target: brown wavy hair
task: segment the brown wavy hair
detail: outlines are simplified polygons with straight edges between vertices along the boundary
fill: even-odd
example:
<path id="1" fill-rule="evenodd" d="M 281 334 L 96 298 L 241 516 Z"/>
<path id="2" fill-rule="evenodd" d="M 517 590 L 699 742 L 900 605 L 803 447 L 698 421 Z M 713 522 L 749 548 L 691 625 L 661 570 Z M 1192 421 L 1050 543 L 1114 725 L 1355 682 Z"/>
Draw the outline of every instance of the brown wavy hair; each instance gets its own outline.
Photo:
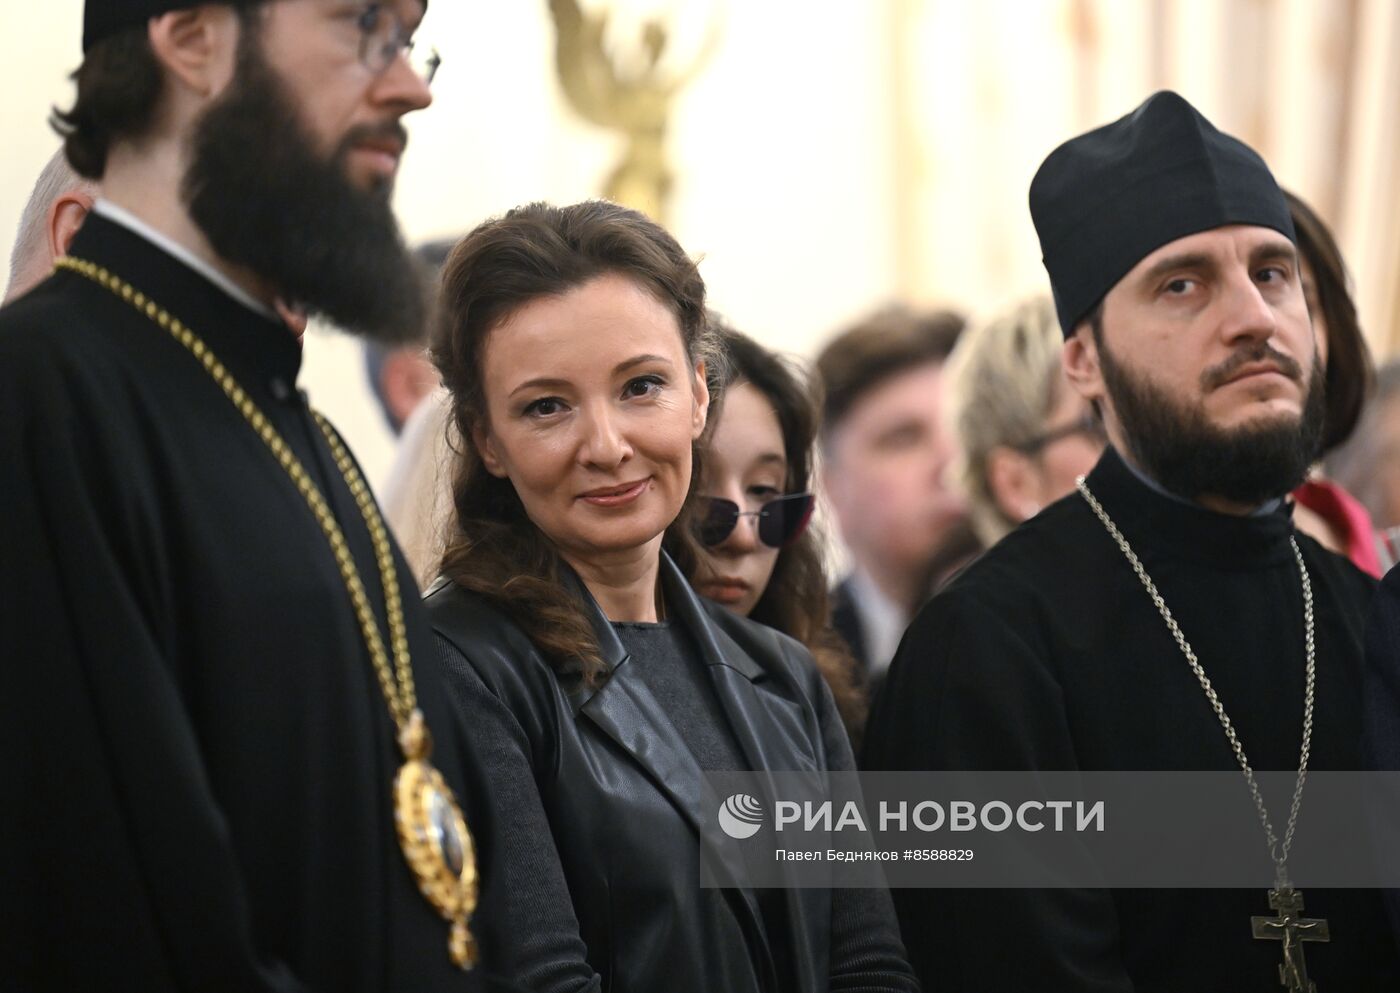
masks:
<path id="1" fill-rule="evenodd" d="M 1312 269 L 1316 294 L 1315 305 L 1326 325 L 1328 354 L 1325 372 L 1326 411 L 1320 453 L 1325 455 L 1344 443 L 1354 430 L 1375 383 L 1374 363 L 1360 325 L 1356 307 L 1350 292 L 1350 281 L 1342 254 L 1329 228 L 1309 205 L 1295 194 L 1285 190 L 1284 194 L 1293 220 L 1299 253 Z"/>
<path id="2" fill-rule="evenodd" d="M 769 581 L 749 617 L 796 639 L 808 648 L 831 692 L 854 747 L 858 747 L 869 707 L 858 664 L 831 624 L 822 536 L 812 526 L 780 551 Z M 711 316 L 726 357 L 727 388 L 742 382 L 752 385 L 770 402 L 777 416 L 787 462 L 786 493 L 806 492 L 811 485 L 813 453 L 821 411 L 820 388 L 805 370 Z M 687 574 L 693 583 L 707 567 L 702 560 Z M 720 415 L 712 410 L 711 423 L 717 423 Z"/>
<path id="3" fill-rule="evenodd" d="M 517 624 L 560 675 L 575 676 L 592 686 L 606 670 L 595 635 L 578 597 L 564 580 L 567 567 L 549 538 L 529 519 L 512 483 L 488 472 L 472 438 L 489 421 L 481 374 L 485 345 L 491 332 L 531 301 L 562 294 L 606 274 L 622 275 L 651 292 L 675 316 L 690 363 L 706 362 L 708 380 L 721 358 L 706 320 L 705 287 L 695 263 L 668 232 L 639 212 L 601 200 L 563 207 L 534 202 L 479 225 L 451 251 L 443 271 L 440 321 L 435 331 L 431 354 L 451 394 L 452 420 L 460 447 L 452 478 L 453 513 L 441 566 L 443 576 L 482 597 Z M 683 570 L 692 569 L 699 549 L 688 522 L 700 452 L 694 445 L 691 491 L 666 543 Z"/>

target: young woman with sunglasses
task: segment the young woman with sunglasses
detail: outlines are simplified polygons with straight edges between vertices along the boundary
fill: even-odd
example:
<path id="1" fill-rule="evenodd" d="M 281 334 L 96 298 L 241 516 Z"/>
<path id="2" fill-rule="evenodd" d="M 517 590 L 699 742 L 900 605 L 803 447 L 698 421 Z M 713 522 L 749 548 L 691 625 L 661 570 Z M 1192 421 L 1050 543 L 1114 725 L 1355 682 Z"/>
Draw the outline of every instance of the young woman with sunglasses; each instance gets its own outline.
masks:
<path id="1" fill-rule="evenodd" d="M 695 530 L 704 548 L 691 578 L 698 592 L 735 612 L 785 633 L 807 646 L 832 693 L 848 733 L 858 748 L 868 706 L 856 661 L 830 625 L 827 582 L 819 536 L 809 526 L 815 498 L 808 488 L 820 406 L 807 373 L 711 316 L 726 354 L 727 383 L 704 450 Z"/>
<path id="2" fill-rule="evenodd" d="M 886 890 L 751 887 L 728 861 L 702 858 L 700 827 L 715 814 L 703 775 L 707 771 L 847 770 L 854 766 L 850 745 L 809 655 L 799 643 L 697 596 L 662 545 L 665 535 L 682 560 L 698 554 L 690 524 L 682 519 L 708 411 L 707 365 L 714 356 L 699 271 L 669 234 L 639 213 L 608 203 L 592 202 L 564 208 L 533 204 L 481 225 L 453 251 L 443 276 L 444 321 L 433 351 L 449 389 L 461 450 L 454 474 L 454 509 L 440 585 L 427 596 L 441 657 L 472 747 L 462 763 L 474 774 L 465 800 L 480 852 L 481 898 L 472 924 L 486 969 L 536 991 L 686 991 L 915 990 Z M 725 888 L 701 887 L 702 863 Z"/>

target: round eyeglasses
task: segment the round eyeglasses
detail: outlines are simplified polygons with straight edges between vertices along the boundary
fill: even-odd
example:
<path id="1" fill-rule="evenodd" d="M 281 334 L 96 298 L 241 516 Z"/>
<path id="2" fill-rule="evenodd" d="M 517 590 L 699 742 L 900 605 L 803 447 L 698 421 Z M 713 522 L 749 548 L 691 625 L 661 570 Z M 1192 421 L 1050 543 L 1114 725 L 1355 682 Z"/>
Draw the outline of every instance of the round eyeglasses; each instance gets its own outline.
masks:
<path id="1" fill-rule="evenodd" d="M 703 545 L 714 547 L 722 543 L 733 533 L 741 518 L 752 517 L 756 519 L 758 539 L 771 548 L 782 548 L 802 534 L 814 510 L 814 496 L 810 493 L 796 493 L 782 496 L 766 502 L 756 511 L 744 511 L 733 501 L 716 497 L 701 497 L 699 503 L 700 511 L 696 534 Z"/>
<path id="2" fill-rule="evenodd" d="M 405 57 L 414 71 L 427 85 L 431 85 L 443 61 L 436 48 L 418 46 L 399 16 L 379 3 L 368 3 L 356 21 L 361 35 L 359 55 L 361 63 L 373 73 L 380 74 L 386 71 L 400 55 Z"/>

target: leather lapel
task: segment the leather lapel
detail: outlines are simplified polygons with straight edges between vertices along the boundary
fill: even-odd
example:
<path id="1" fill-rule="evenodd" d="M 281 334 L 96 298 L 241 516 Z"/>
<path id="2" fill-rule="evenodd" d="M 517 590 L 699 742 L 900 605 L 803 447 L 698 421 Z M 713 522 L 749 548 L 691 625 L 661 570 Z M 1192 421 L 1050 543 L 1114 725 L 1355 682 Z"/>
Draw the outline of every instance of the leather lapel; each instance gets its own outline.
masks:
<path id="1" fill-rule="evenodd" d="M 576 709 L 619 746 L 650 776 L 658 790 L 670 800 L 699 837 L 706 821 L 714 815 L 723 799 L 709 790 L 702 768 L 644 679 L 636 661 L 631 660 L 614 629 L 582 583 L 570 575 L 597 635 L 603 657 L 611 671 L 605 682 L 589 695 L 576 696 Z M 745 869 L 728 850 L 723 850 L 717 872 L 726 885 L 737 887 Z"/>
<path id="2" fill-rule="evenodd" d="M 666 794 L 698 833 L 706 819 L 702 794 L 703 772 L 659 702 L 641 677 L 638 664 L 625 657 L 606 683 L 582 706 L 581 713 L 627 752 L 651 777 L 659 789 Z"/>
<path id="3" fill-rule="evenodd" d="M 699 599 L 668 557 L 662 556 L 662 574 L 669 606 L 695 637 L 732 730 L 759 785 L 765 809 L 774 811 L 778 793 L 772 772 L 786 772 L 785 785 L 792 787 L 795 773 L 801 773 L 801 794 L 810 797 L 829 797 L 825 768 L 813 750 L 821 737 L 813 706 L 804 706 L 805 694 L 800 686 L 791 686 L 791 695 L 774 686 L 760 693 L 760 684 L 785 679 L 779 667 L 771 673 L 709 617 Z M 823 960 L 829 943 L 830 895 L 797 887 L 793 864 L 779 867 L 788 884 L 784 898 L 789 924 L 783 935 L 792 946 L 789 959 L 795 970 L 796 989 L 821 988 L 824 978 L 815 974 L 811 963 Z M 741 893 L 752 913 L 759 914 L 751 890 Z"/>
<path id="4" fill-rule="evenodd" d="M 724 714 L 746 760 L 747 768 L 756 775 L 765 809 L 772 812 L 776 796 L 769 769 L 804 768 L 804 765 L 769 765 L 775 751 L 755 733 L 755 728 L 770 729 L 774 723 L 754 685 L 768 677 L 766 670 L 712 622 L 696 594 L 669 556 L 661 553 L 660 578 L 672 616 L 689 631 L 709 672 Z M 732 905 L 747 915 L 746 929 L 753 936 L 754 948 L 761 958 L 768 989 L 777 989 L 778 978 L 770 943 L 777 936 L 769 932 L 774 922 L 765 922 L 753 889 L 739 883 L 747 871 L 742 854 L 736 846 L 722 845 L 709 848 L 722 859 L 733 891 Z M 789 888 L 785 901 L 792 924 L 802 920 L 801 908 L 795 904 L 801 891 Z M 706 816 L 715 816 L 723 797 L 707 796 Z M 817 988 L 819 984 L 806 982 L 798 988 Z M 791 867 L 784 865 L 784 875 L 791 876 Z M 788 937 L 796 935 L 792 926 Z M 805 972 L 798 962 L 799 974 Z"/>
<path id="5" fill-rule="evenodd" d="M 813 710 L 801 686 L 760 688 L 764 683 L 778 683 L 787 679 L 780 666 L 770 672 L 718 625 L 711 621 L 703 605 L 670 560 L 663 556 L 662 575 L 667 584 L 667 602 L 679 619 L 693 632 L 728 721 L 764 796 L 760 797 L 767 810 L 774 810 L 779 794 L 772 773 L 785 773 L 785 787 L 800 786 L 800 795 L 815 798 L 829 797 L 825 768 L 815 750 L 822 737 Z M 789 883 L 785 900 L 792 925 L 788 939 L 803 945 L 815 934 L 827 935 L 829 910 L 810 920 L 809 898 L 817 896 L 795 886 L 794 867 L 785 863 L 780 870 Z M 802 966 L 815 949 L 798 949 L 792 959 L 799 969 L 799 989 L 820 985 Z"/>
<path id="6" fill-rule="evenodd" d="M 820 771 L 811 744 L 820 737 L 808 710 L 797 703 L 785 707 L 782 694 L 760 694 L 756 686 L 775 678 L 721 628 L 711 621 L 699 599 L 667 556 L 662 558 L 662 577 L 666 585 L 667 601 L 675 615 L 694 636 L 728 721 L 751 770 L 766 776 L 770 771 L 807 772 Z M 795 687 L 797 700 L 801 700 L 801 690 Z"/>

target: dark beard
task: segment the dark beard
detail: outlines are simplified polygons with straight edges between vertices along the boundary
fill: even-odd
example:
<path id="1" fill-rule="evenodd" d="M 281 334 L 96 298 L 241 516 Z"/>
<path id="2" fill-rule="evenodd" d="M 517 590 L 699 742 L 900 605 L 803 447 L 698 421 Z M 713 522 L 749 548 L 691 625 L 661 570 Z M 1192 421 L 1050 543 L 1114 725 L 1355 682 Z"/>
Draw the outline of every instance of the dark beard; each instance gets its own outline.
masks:
<path id="1" fill-rule="evenodd" d="M 295 103 L 260 52 L 255 28 L 245 24 L 236 76 L 228 91 L 203 115 L 192 137 L 191 161 L 181 188 L 191 216 L 221 258 L 247 269 L 268 282 L 285 302 L 322 315 L 344 329 L 390 345 L 420 340 L 425 332 L 426 302 L 424 277 L 406 249 L 390 206 L 391 186 L 387 181 L 366 192 L 350 181 L 345 162 L 352 143 L 377 134 L 405 138 L 398 121 L 353 129 L 330 159 L 318 155 L 299 117 Z"/>
<path id="2" fill-rule="evenodd" d="M 1192 502 L 1208 495 L 1253 507 L 1289 493 L 1301 483 L 1318 455 L 1325 413 L 1324 378 L 1320 364 L 1314 361 L 1301 418 L 1294 420 L 1283 415 L 1232 430 L 1223 430 L 1210 423 L 1201 405 L 1180 403 L 1148 380 L 1119 364 L 1100 340 L 1098 351 L 1104 378 L 1133 460 L 1150 476 L 1168 491 Z M 1286 374 L 1301 377 L 1297 364 L 1264 344 L 1237 353 L 1220 368 L 1202 374 L 1203 388 L 1225 381 L 1244 361 L 1276 361 Z"/>

